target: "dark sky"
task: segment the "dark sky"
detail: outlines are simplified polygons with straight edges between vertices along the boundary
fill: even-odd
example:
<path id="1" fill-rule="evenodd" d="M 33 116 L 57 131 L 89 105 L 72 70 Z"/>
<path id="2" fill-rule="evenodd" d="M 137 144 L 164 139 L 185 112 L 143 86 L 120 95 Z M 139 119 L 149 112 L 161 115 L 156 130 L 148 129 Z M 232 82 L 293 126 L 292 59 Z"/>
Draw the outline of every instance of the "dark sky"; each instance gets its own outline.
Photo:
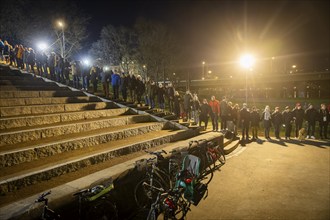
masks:
<path id="1" fill-rule="evenodd" d="M 183 46 L 190 51 L 192 61 L 198 63 L 205 59 L 212 66 L 230 62 L 246 50 L 261 58 L 266 59 L 273 56 L 291 59 L 293 63 L 299 58 L 317 54 L 323 58 L 329 54 L 330 8 L 329 0 L 313 1 L 289 1 L 275 0 L 253 1 L 226 0 L 208 1 L 136 1 L 117 0 L 113 1 L 93 1 L 77 0 L 78 4 L 91 18 L 89 28 L 89 41 L 96 41 L 103 26 L 110 24 L 117 26 L 132 26 L 138 16 L 165 23 L 178 35 Z"/>

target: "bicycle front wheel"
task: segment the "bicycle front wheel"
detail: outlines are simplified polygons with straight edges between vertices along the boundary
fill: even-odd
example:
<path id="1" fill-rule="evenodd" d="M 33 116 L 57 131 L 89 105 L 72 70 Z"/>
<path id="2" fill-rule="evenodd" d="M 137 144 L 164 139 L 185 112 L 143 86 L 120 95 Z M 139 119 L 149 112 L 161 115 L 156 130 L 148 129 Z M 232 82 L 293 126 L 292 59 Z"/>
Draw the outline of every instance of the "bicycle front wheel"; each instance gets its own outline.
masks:
<path id="1" fill-rule="evenodd" d="M 118 220 L 118 214 L 117 210 L 116 205 L 111 202 L 111 201 L 104 199 L 97 201 L 92 203 L 87 209 L 85 217 L 86 220 L 88 219 L 103 220 Z"/>
<path id="2" fill-rule="evenodd" d="M 136 186 L 134 190 L 134 195 L 136 203 L 139 208 L 150 208 L 151 205 L 153 201 L 155 201 L 157 197 L 158 191 L 149 186 L 147 186 L 152 184 L 150 184 L 150 179 L 148 178 L 144 178 L 146 179 L 141 180 Z M 157 179 L 153 179 L 153 183 L 152 186 L 158 188 L 162 188 L 164 187 Z M 144 181 L 146 183 L 149 184 L 147 185 L 143 185 Z"/>

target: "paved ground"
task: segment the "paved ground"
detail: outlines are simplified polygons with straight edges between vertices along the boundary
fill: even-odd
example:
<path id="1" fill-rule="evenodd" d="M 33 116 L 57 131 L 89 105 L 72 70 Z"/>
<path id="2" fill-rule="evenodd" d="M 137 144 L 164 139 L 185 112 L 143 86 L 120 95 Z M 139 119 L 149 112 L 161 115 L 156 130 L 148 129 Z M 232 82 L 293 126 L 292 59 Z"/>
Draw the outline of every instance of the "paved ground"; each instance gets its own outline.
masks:
<path id="1" fill-rule="evenodd" d="M 209 186 L 209 194 L 206 200 L 202 200 L 197 207 L 193 207 L 188 216 L 189 220 L 198 219 L 263 219 L 320 219 L 329 220 L 330 218 L 330 142 L 311 142 L 300 144 L 294 140 L 291 143 L 285 142 L 278 143 L 274 141 L 270 142 L 250 143 L 245 146 L 241 152 L 230 158 L 220 172 L 216 174 Z"/>

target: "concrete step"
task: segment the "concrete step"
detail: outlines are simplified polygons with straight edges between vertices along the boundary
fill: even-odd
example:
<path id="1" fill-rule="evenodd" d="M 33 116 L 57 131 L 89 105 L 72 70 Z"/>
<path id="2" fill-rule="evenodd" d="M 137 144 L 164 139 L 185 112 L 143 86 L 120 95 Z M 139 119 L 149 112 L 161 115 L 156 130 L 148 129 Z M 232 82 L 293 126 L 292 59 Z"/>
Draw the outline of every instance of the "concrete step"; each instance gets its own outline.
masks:
<path id="1" fill-rule="evenodd" d="M 123 115 L 130 114 L 128 108 L 115 108 L 117 109 L 94 110 L 86 111 L 70 112 L 50 114 L 45 114 L 25 116 L 1 117 L 0 120 L 0 130 L 15 128 L 22 127 L 27 127 L 43 125 L 64 122 L 68 122 L 72 121 L 92 119 Z"/>
<path id="2" fill-rule="evenodd" d="M 57 90 L 50 91 L 52 90 L 48 91 L 0 91 L 0 97 L 1 99 L 6 98 L 28 98 L 47 97 L 71 97 L 86 96 L 84 92 L 80 91 L 63 90 L 55 91 Z"/>
<path id="3" fill-rule="evenodd" d="M 136 123 L 147 122 L 151 120 L 151 116 L 150 118 L 149 115 L 126 115 L 122 116 L 114 116 L 106 118 L 92 119 L 83 120 L 66 122 L 61 122 L 48 125 L 41 125 L 30 127 L 7 129 L 0 133 L 0 147 L 6 145 L 12 145 L 25 142 L 38 140 L 58 136 L 84 132 L 100 129 L 131 124 Z"/>
<path id="4" fill-rule="evenodd" d="M 4 107 L 0 107 L 0 116 L 3 117 L 15 116 L 24 115 L 29 115 L 46 114 L 53 113 L 70 112 L 86 110 L 107 109 L 114 108 L 118 108 L 114 103 L 110 102 L 94 102 L 96 103 L 90 102 L 92 103 L 74 103 L 64 104 L 42 105 L 34 105 L 24 106 Z"/>
<path id="5" fill-rule="evenodd" d="M 52 90 L 71 90 L 67 87 L 59 87 L 59 86 L 55 84 L 56 85 L 52 84 L 54 85 L 39 85 L 35 86 L 25 85 L 20 85 L 16 86 L 10 85 L 1 86 L 0 89 L 0 91 L 38 91 L 47 90 L 45 91 Z"/>
<path id="6" fill-rule="evenodd" d="M 98 97 L 94 96 L 89 97 L 87 96 L 79 96 L 77 97 L 48 97 L 28 98 L 0 98 L 0 107 L 14 106 L 35 105 L 58 104 L 73 103 L 99 102 L 101 102 L 101 101 Z"/>
<path id="7" fill-rule="evenodd" d="M 7 145 L 0 147 L 0 167 L 6 167 L 43 158 L 49 156 L 78 149 L 87 148 L 100 144 L 128 138 L 129 137 L 141 135 L 154 131 L 161 131 L 164 127 L 165 123 L 159 122 L 147 122 L 143 123 L 131 124 L 128 125 L 112 127 L 77 133 L 47 138 L 25 143 L 20 143 L 13 145 Z"/>
<path id="8" fill-rule="evenodd" d="M 240 142 L 239 138 L 234 138 L 236 139 L 224 139 L 224 151 L 226 155 L 230 154 L 232 152 L 238 147 Z"/>
<path id="9" fill-rule="evenodd" d="M 167 120 L 176 120 L 177 119 L 176 115 L 172 114 L 168 114 L 170 115 L 165 115 L 163 118 Z"/>
<path id="10" fill-rule="evenodd" d="M 56 83 L 54 82 L 46 82 L 41 79 L 43 78 L 26 78 L 23 80 L 16 80 L 12 79 L 4 80 L 0 78 L 0 86 L 11 86 L 9 85 L 16 86 L 43 86 L 56 85 Z"/>
<path id="11" fill-rule="evenodd" d="M 112 141 L 114 142 L 99 145 L 92 148 L 87 148 L 83 149 L 78 152 L 70 152 L 64 153 L 59 157 L 48 157 L 40 161 L 36 161 L 26 164 L 25 163 L 12 167 L 2 168 L 0 179 L 0 194 L 16 190 L 20 188 L 56 177 L 66 173 L 77 171 L 82 168 L 94 164 L 101 163 L 116 157 L 156 146 L 162 145 L 183 138 L 187 136 L 188 131 L 175 131 L 164 130 L 160 131 L 154 131 L 149 133 L 144 136 L 143 141 L 140 136 L 125 138 L 125 140 Z"/>
<path id="12" fill-rule="evenodd" d="M 13 81 L 17 81 L 18 83 L 23 82 L 29 81 L 40 82 L 46 82 L 42 79 L 44 78 L 34 77 L 31 75 L 25 74 L 27 75 L 17 76 L 1 75 L 0 76 L 0 84 L 3 81 L 8 81 L 12 82 Z"/>

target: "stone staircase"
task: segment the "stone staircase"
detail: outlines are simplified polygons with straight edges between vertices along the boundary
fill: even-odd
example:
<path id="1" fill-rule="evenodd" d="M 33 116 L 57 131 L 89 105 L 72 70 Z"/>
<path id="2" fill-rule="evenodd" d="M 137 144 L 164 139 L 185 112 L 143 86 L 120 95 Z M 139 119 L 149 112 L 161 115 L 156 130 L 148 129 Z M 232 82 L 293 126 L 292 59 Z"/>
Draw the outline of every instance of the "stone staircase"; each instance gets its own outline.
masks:
<path id="1" fill-rule="evenodd" d="M 175 141 L 188 138 L 197 135 L 196 131 L 189 130 L 179 125 L 156 117 L 144 112 L 139 112 L 110 101 L 49 81 L 40 77 L 35 77 L 29 74 L 0 65 L 0 195 L 5 195 L 10 192 L 76 171 L 88 166 L 102 163 L 119 156 L 126 155 L 145 149 L 163 145 Z"/>

